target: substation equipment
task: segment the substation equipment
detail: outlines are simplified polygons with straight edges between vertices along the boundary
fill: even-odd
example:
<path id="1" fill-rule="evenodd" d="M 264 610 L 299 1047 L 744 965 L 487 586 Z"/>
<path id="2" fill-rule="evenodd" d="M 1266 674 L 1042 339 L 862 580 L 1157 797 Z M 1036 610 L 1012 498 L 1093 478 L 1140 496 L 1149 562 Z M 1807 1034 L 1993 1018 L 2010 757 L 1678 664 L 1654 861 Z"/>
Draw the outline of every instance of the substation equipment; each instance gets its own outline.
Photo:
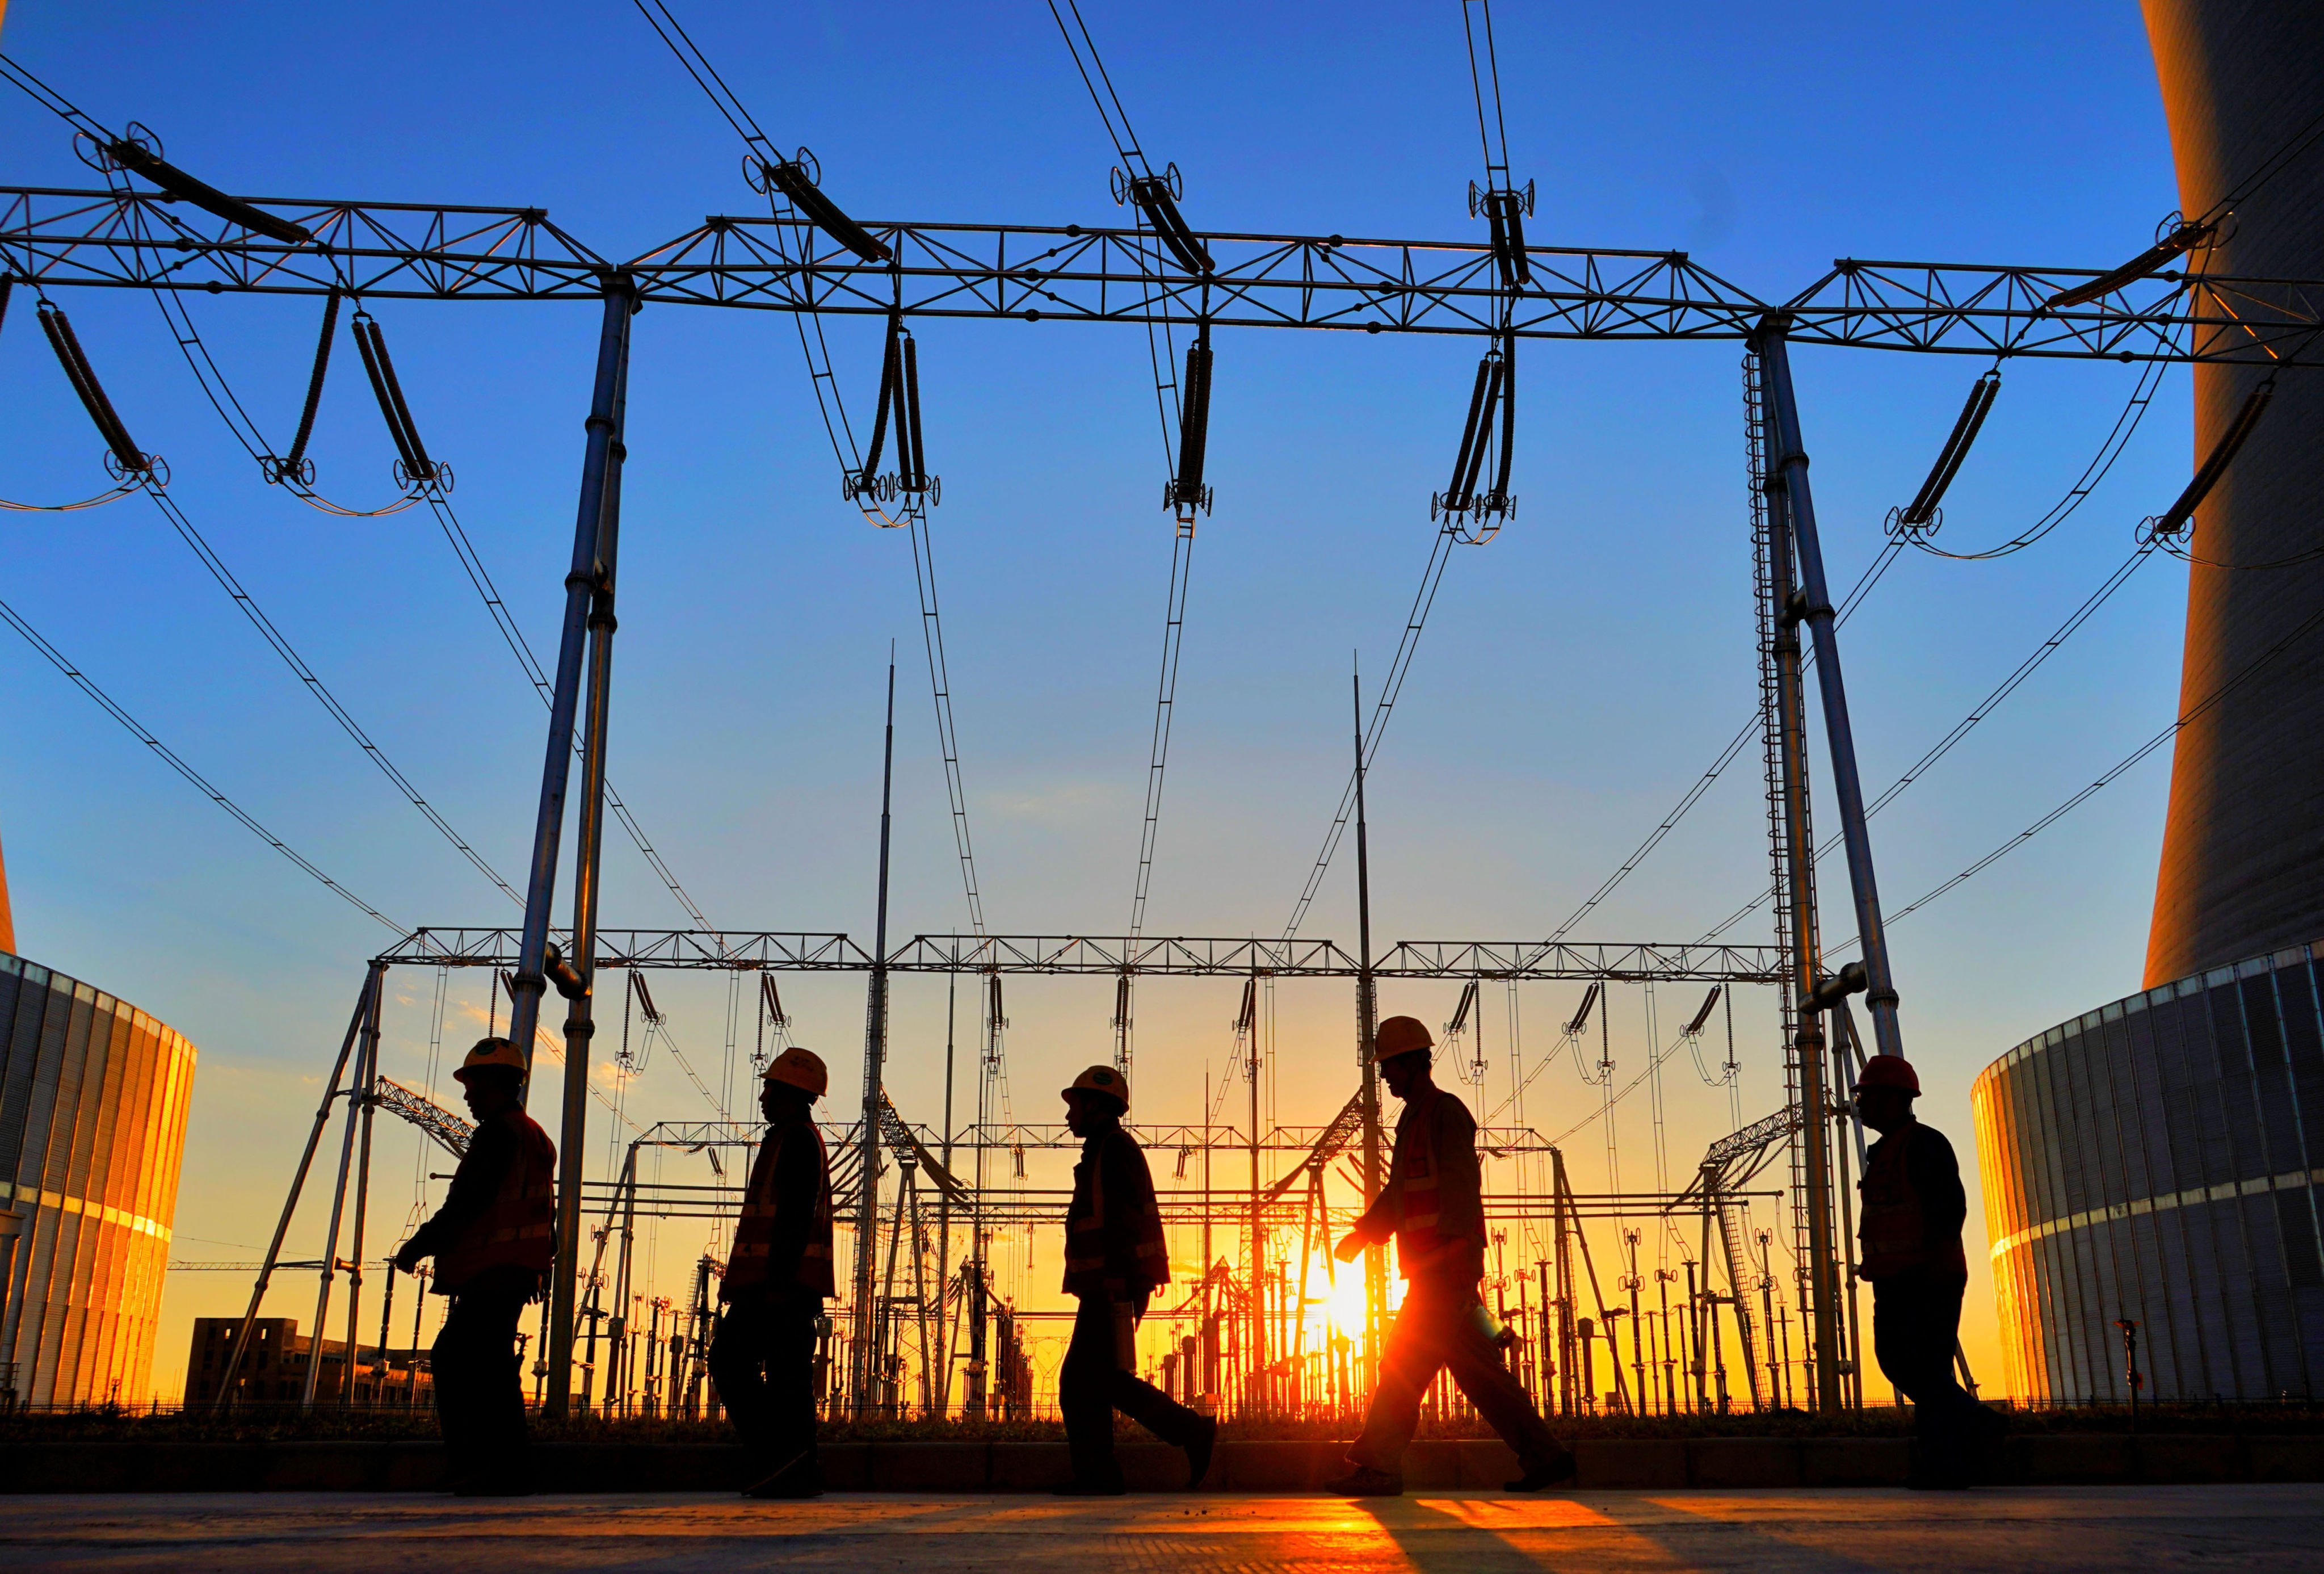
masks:
<path id="1" fill-rule="evenodd" d="M 204 292 L 323 300 L 327 332 L 341 301 L 595 302 L 600 330 L 575 535 L 549 703 L 544 768 L 521 931 L 419 931 L 371 967 L 299 1173 L 308 1173 L 337 1100 L 347 1110 L 317 1316 L 327 1310 L 345 1210 L 361 1264 L 370 1118 L 380 1108 L 434 1120 L 384 1090 L 375 1065 L 383 976 L 398 964 L 508 968 L 513 1041 L 530 1049 L 551 986 L 567 1001 L 558 1222 L 564 1242 L 659 1205 L 629 1172 L 612 1188 L 583 1179 L 595 988 L 600 970 L 666 967 L 862 971 L 869 981 L 862 1104 L 845 1137 L 856 1248 L 844 1317 L 849 1413 L 872 1413 L 889 1353 L 944 1317 L 923 1279 L 908 1296 L 881 1273 L 883 1172 L 899 1172 L 885 1260 L 928 1208 L 966 1224 L 974 1264 L 988 1220 L 1056 1218 L 1057 1206 L 954 1173 L 957 1154 L 1059 1142 L 1056 1127 L 937 1129 L 905 1121 L 886 1097 L 887 993 L 891 974 L 1103 973 L 1120 980 L 1117 1055 L 1128 1059 L 1128 991 L 1144 977 L 1343 977 L 1355 984 L 1354 1096 L 1328 1127 L 1147 1130 L 1150 1144 L 1228 1145 L 1294 1159 L 1287 1172 L 1236 1194 L 1250 1223 L 1243 1301 L 1258 1305 L 1263 1235 L 1301 1216 L 1290 1194 L 1340 1147 L 1360 1154 L 1365 1199 L 1382 1184 L 1385 1155 L 1370 1042 L 1380 977 L 1773 985 L 1786 1051 L 1786 1106 L 1711 1149 L 1692 1188 L 1670 1197 L 1554 1195 L 1560 1281 L 1541 1290 L 1571 1406 L 1587 1404 L 1591 1345 L 1563 1247 L 1570 1215 L 1698 1213 L 1730 1265 L 1726 1304 L 1758 1400 L 1773 1298 L 1754 1337 L 1737 1254 L 1729 1217 L 1748 1178 L 1781 1150 L 1791 1162 L 1802 1403 L 1827 1411 L 1860 1399 L 1843 1181 L 1859 1136 L 1840 1092 L 1861 1055 L 1905 1048 L 1790 354 L 1799 345 L 1965 356 L 1989 362 L 1920 496 L 1891 520 L 1891 535 L 1923 543 L 2006 362 L 2020 357 L 2249 368 L 2304 382 L 2318 361 L 2319 285 L 2211 271 L 2201 222 L 2174 223 L 2143 256 L 2111 271 L 1845 260 L 1793 297 L 1765 301 L 1676 253 L 1537 245 L 1522 233 L 1532 205 L 1487 131 L 1486 243 L 1198 231 L 1185 218 L 1176 168 L 1154 171 L 1122 122 L 1117 196 L 1139 215 L 1131 227 L 855 221 L 821 190 L 820 171 L 737 121 L 768 217 L 716 217 L 625 262 L 609 262 L 534 208 L 228 198 L 181 173 L 135 136 L 94 141 L 108 190 L 0 189 L 0 268 L 42 291 L 143 289 L 171 308 Z M 855 315 L 888 325 L 879 420 L 868 457 L 842 440 L 843 495 L 877 524 L 909 526 L 920 570 L 936 483 L 926 468 L 910 324 L 956 319 L 1035 325 L 1131 324 L 1163 336 L 1157 374 L 1175 469 L 1163 500 L 1176 527 L 1172 638 L 1195 516 L 1212 502 L 1203 467 L 1214 347 L 1233 329 L 1442 336 L 1486 345 L 1451 483 L 1430 499 L 1440 546 L 1488 540 L 1514 513 L 1508 466 L 1520 343 L 1562 339 L 1740 344 L 1775 947 L 1409 943 L 1374 956 L 1361 868 L 1363 730 L 1358 736 L 1360 944 L 1150 940 L 1139 931 L 1157 801 L 1150 778 L 1136 924 L 1120 940 L 991 936 L 968 877 L 974 932 L 888 945 L 884 832 L 880 932 L 868 951 L 842 936 L 602 931 L 597 915 L 627 383 L 637 313 L 661 304 L 779 313 L 794 320 L 824 395 L 823 321 Z M 590 1342 L 623 1309 L 569 1249 L 559 1255 L 548 1310 L 546 1408 L 562 1414 L 580 1399 Z M 1806 667 L 1812 665 L 1860 962 L 1834 968 L 1815 890 Z M 160 463 L 138 450 L 60 338 L 58 351 L 106 435 L 120 486 L 166 497 Z M 415 497 L 449 485 L 398 414 L 401 395 L 366 356 Z M 582 761 L 570 925 L 551 925 L 574 759 Z M 2150 538 L 2184 548 L 2195 505 L 2233 452 L 2226 441 Z M 1368 1254 L 1364 1363 L 1375 1360 L 1388 1304 L 1385 1253 Z M 969 869 L 946 693 L 932 644 L 948 784 Z M 1158 774 L 1175 667 L 1167 643 L 1153 771 Z M 953 1360 L 952 1333 L 938 1331 L 918 1369 Z M 1552 1146 L 1523 1130 L 1488 1134 L 1524 1153 Z M 981 1265 L 958 1319 L 982 1326 Z M 300 467 L 267 456 L 270 478 L 304 487 Z M 1209 1190 L 1165 1194 L 1173 1209 L 1210 1202 Z M 668 1136 L 740 1143 L 750 1129 Z M 361 1299 L 359 1276 L 347 1294 L 351 1346 Z M 878 473 L 892 422 L 897 471 Z M 1595 1319 L 1614 1358 L 1613 1310 Z M 1182 384 L 1172 334 L 1190 338 Z"/>

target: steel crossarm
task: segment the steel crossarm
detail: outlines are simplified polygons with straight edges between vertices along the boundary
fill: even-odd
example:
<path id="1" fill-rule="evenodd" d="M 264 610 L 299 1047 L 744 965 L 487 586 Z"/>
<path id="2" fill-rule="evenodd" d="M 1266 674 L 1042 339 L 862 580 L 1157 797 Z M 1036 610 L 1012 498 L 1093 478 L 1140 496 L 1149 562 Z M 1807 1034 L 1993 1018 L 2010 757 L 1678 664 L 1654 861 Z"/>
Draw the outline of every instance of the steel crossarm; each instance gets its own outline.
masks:
<path id="1" fill-rule="evenodd" d="M 294 219 L 317 236 L 313 245 L 291 245 L 254 236 L 235 225 L 161 193 L 0 187 L 0 264 L 17 277 L 54 285 L 163 286 L 215 292 L 322 294 L 334 288 L 359 296 L 438 299 L 602 299 L 607 264 L 537 208 L 254 199 L 252 204 Z"/>
<path id="2" fill-rule="evenodd" d="M 869 971 L 872 955 L 842 932 L 600 930 L 596 937 L 596 968 L 686 970 Z M 521 931 L 512 928 L 421 928 L 375 959 L 384 966 L 514 967 L 521 947 Z M 570 932 L 552 930 L 550 939 L 569 955 Z"/>
<path id="3" fill-rule="evenodd" d="M 1510 979 L 1684 982 L 1702 981 L 1743 984 L 1780 984 L 1785 977 L 1784 953 L 1771 946 L 1620 944 L 1533 940 L 1506 941 L 1408 940 L 1397 943 L 1374 967 L 1379 977 Z"/>
<path id="4" fill-rule="evenodd" d="M 2324 365 L 2324 283 L 2162 271 L 2080 307 L 2049 311 L 2043 302 L 2102 270 L 1845 259 L 1780 307 L 1703 268 L 1683 252 L 1528 245 L 1531 281 L 1512 297 L 1500 282 L 1490 246 L 1466 243 L 1220 232 L 1201 236 L 1218 265 L 1201 278 L 1163 264 L 1130 228 L 873 221 L 865 226 L 895 253 L 895 264 L 870 264 L 818 231 L 787 232 L 788 256 L 770 218 L 717 216 L 622 264 L 647 301 L 824 314 L 979 319 L 1130 323 L 1208 319 L 1216 325 L 1490 337 L 1506 301 L 1508 333 L 1532 338 L 1742 339 L 1773 310 L 1789 313 L 1794 342 L 1965 356 Z M 0 186 L 0 267 L 42 287 L 101 286 L 311 295 L 336 289 L 374 298 L 599 301 L 614 265 L 549 221 L 543 208 L 247 199 L 316 232 L 312 245 L 272 242 L 161 194 Z"/>
<path id="5" fill-rule="evenodd" d="M 2318 365 L 2318 336 L 2324 331 L 2324 283 L 2164 271 L 2131 283 L 2085 305 L 2056 312 L 2043 310 L 2045 301 L 2091 276 L 2087 270 L 1839 259 L 1828 273 L 1782 309 L 1792 319 L 1785 336 L 1794 342 L 1991 356 Z"/>
<path id="6" fill-rule="evenodd" d="M 1165 937 L 920 935 L 891 953 L 888 965 L 892 971 L 911 972 L 1095 975 L 1146 974 L 1191 976 L 1353 977 L 1355 959 L 1331 940 Z"/>

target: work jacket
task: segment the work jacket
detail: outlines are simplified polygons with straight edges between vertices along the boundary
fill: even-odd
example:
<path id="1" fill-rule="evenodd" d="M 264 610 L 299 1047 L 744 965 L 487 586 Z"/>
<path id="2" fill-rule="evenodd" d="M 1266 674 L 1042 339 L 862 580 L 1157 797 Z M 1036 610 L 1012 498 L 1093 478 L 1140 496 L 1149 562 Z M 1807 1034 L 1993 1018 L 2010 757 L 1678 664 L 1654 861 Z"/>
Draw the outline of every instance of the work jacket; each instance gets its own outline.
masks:
<path id="1" fill-rule="evenodd" d="M 818 1128 L 810 1118 L 770 1126 L 752 1167 L 721 1290 L 722 1301 L 746 1301 L 778 1293 L 803 1293 L 819 1301 L 835 1294 L 833 1245 L 834 1205 L 826 1152 Z"/>
<path id="2" fill-rule="evenodd" d="M 1354 1227 L 1366 1238 L 1379 1242 L 1394 1236 L 1402 1276 L 1471 1288 L 1481 1279 L 1485 1242 L 1480 1171 L 1475 1149 L 1476 1124 L 1462 1100 L 1431 1083 L 1406 1102 L 1397 1124 L 1389 1175 L 1382 1193 Z"/>
<path id="3" fill-rule="evenodd" d="M 1923 1270 L 1946 1278 L 1966 1280 L 1967 1265 L 1961 1236 L 1967 1204 L 1953 1149 L 1941 1133 L 1911 1120 L 1871 1146 L 1860 1186 L 1858 1273 L 1874 1282 L 1914 1270 Z"/>
<path id="4" fill-rule="evenodd" d="M 479 1124 L 456 1171 L 444 1205 L 412 1237 L 420 1253 L 436 1256 L 433 1287 L 437 1293 L 455 1294 L 486 1271 L 510 1267 L 544 1274 L 554 1258 L 556 1148 L 542 1128 L 521 1109 L 512 1107 Z"/>
<path id="5" fill-rule="evenodd" d="M 1117 1301 L 1142 1302 L 1154 1288 L 1169 1282 L 1168 1252 L 1148 1166 L 1139 1144 L 1117 1125 L 1087 1139 L 1074 1174 L 1074 1190 L 1066 1221 L 1065 1292 L 1080 1296 L 1102 1296 Z"/>

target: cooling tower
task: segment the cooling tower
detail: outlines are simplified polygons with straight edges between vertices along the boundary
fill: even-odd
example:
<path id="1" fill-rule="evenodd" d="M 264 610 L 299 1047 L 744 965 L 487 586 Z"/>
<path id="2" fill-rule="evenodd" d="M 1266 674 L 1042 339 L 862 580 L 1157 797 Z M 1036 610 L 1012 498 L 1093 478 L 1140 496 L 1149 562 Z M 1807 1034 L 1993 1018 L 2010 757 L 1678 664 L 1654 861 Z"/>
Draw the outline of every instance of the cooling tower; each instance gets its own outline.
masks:
<path id="1" fill-rule="evenodd" d="M 2178 736 L 2144 977 L 2150 989 L 2226 964 L 2324 939 L 2324 632 L 2312 633 L 2273 659 Z M 2182 211 L 2200 216 L 2246 180 L 2324 110 L 2324 10 L 2312 0 L 2144 0 L 2144 9 L 2170 129 Z M 2252 564 L 2292 557 L 2324 542 L 2324 374 L 2293 371 L 2282 376 L 2266 417 L 2198 515 L 2194 551 L 2212 561 Z M 2324 560 L 2286 569 L 2243 571 L 2197 565 L 2191 571 L 2181 682 L 2181 714 L 2198 705 L 2324 605 Z M 2251 277 L 2324 280 L 2324 144 L 2317 144 L 2238 207 L 2231 236 L 2209 256 L 2208 271 Z M 2209 452 L 2264 369 L 2207 365 L 2194 371 L 2196 457 Z"/>

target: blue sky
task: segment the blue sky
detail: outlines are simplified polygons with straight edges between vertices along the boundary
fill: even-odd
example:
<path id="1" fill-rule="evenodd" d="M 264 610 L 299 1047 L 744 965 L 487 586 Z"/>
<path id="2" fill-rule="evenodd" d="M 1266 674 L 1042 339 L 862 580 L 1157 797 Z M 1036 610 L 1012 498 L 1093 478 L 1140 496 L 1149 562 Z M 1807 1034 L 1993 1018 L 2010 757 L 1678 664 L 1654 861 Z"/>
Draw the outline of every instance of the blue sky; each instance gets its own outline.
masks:
<path id="1" fill-rule="evenodd" d="M 1537 182 L 1536 243 L 1679 248 L 1766 300 L 1791 295 L 1841 256 L 2107 266 L 2141 248 L 2176 199 L 2153 66 L 2131 5 L 1911 7 L 1669 4 L 1589 10 L 1505 5 L 1496 15 L 1514 170 Z M 1528 350 L 1513 524 L 1453 561 L 1372 785 L 1375 931 L 1385 938 L 1546 933 L 1654 826 L 1750 712 L 1755 688 L 1736 345 L 1558 344 Z M 715 922 L 870 933 L 884 659 L 899 641 L 896 929 L 962 924 L 906 543 L 844 506 L 788 321 L 657 306 L 636 321 L 613 777 Z M 633 255 L 719 212 L 752 212 L 731 134 L 626 3 L 545 8 L 20 4 L 0 43 L 101 121 L 154 126 L 174 162 L 229 190 L 539 206 L 604 255 Z M 941 322 L 918 332 L 954 690 L 988 916 L 1005 932 L 1118 932 L 1130 906 L 1170 540 L 1143 339 L 1131 329 Z M 1199 535 L 1148 932 L 1277 931 L 1327 826 L 1345 771 L 1349 653 L 1384 668 L 1430 542 L 1426 503 L 1456 440 L 1474 346 L 1250 331 L 1219 338 L 1210 474 L 1219 502 Z M 177 1255 L 232 1257 L 261 1241 L 376 930 L 202 801 L 12 637 L 0 811 L 23 951 L 154 1011 L 202 1047 Z M 400 766 L 505 875 L 528 854 L 542 718 L 426 513 L 339 521 L 265 487 L 199 396 L 146 298 L 59 292 L 132 431 L 171 464 L 172 494 Z M 1148 150 L 1179 164 L 1197 227 L 1461 238 L 1479 155 L 1456 8 L 1085 7 Z M 514 911 L 401 801 L 266 650 L 145 501 L 88 514 L 12 516 L 0 542 L 10 603 L 156 733 L 300 850 L 403 923 L 502 922 Z M 779 143 L 812 145 L 835 198 L 869 218 L 1114 223 L 1108 145 L 1045 7 L 688 4 L 679 13 Z M 2159 755 L 2042 838 L 1895 931 L 1896 971 L 1931 1117 L 1969 1149 L 1968 1082 L 2011 1044 L 2137 986 L 2169 766 Z M 1884 787 L 2093 589 L 2187 474 L 2188 378 L 2176 371 L 2103 489 L 2040 548 L 1992 565 L 1903 560 L 1845 635 L 1866 781 Z M 456 505 L 538 650 L 553 642 L 596 325 L 589 306 L 380 304 L 428 444 L 457 471 Z M 2174 714 L 2183 579 L 2157 561 L 1874 829 L 1890 905 L 1916 897 L 2103 771 Z M 1947 431 L 1978 362 L 1803 348 L 1794 358 L 1833 578 L 1852 583 Z M 1948 507 L 1950 542 L 2010 535 L 2070 486 L 2131 391 L 2132 367 L 2015 365 Z M 1603 939 L 1691 940 L 1765 882 L 1764 812 L 1749 755 L 1583 931 Z M 19 293 L 1 347 L 0 495 L 42 500 L 94 490 L 97 449 Z M 191 310 L 263 427 L 294 422 L 317 316 L 309 301 L 199 299 Z M 1228 1050 L 1231 985 L 1141 995 L 1141 1115 L 1187 1119 Z M 1018 989 L 1010 1071 L 1021 1114 L 1104 1049 L 1102 983 Z M 1346 1001 L 1286 989 L 1277 1026 L 1282 1119 L 1326 1117 L 1348 1078 Z M 383 497 L 390 451 L 351 356 L 341 355 L 312 450 L 335 496 Z M 58 122 L 17 97 L 0 109 L 11 182 L 86 185 Z M 803 981 L 786 999 L 847 1088 L 861 1075 L 860 986 Z M 896 1055 L 921 1119 L 941 1053 L 941 991 L 901 990 Z M 607 922 L 673 926 L 684 918 L 633 854 L 609 838 Z M 1672 1084 L 1668 1142 L 1678 1173 L 1729 1120 L 1725 1094 Z M 1738 1003 L 1747 1119 L 1781 1096 L 1766 1002 Z M 239 1282 L 176 1282 L 156 1372 L 168 1391 L 190 1315 L 239 1304 Z M 679 1041 L 715 1063 L 725 1032 L 715 989 L 670 986 Z M 419 1076 L 432 980 L 412 976 L 387 1065 Z M 847 323 L 832 338 L 852 400 L 875 388 L 877 330 Z M 1554 1132 L 1593 1098 L 1558 1067 L 1526 1115 Z M 1306 929 L 1353 941 L 1351 871 L 1341 871 Z M 665 1067 L 632 1095 L 669 1116 L 706 1113 Z M 1646 1111 L 1624 1109 L 1625 1179 L 1650 1162 Z M 1455 992 L 1413 987 L 1382 1002 L 1441 1023 Z M 1526 995 L 1536 1053 L 1572 991 Z M 1629 995 L 1614 1020 L 1643 1064 L 1642 1002 Z"/>

